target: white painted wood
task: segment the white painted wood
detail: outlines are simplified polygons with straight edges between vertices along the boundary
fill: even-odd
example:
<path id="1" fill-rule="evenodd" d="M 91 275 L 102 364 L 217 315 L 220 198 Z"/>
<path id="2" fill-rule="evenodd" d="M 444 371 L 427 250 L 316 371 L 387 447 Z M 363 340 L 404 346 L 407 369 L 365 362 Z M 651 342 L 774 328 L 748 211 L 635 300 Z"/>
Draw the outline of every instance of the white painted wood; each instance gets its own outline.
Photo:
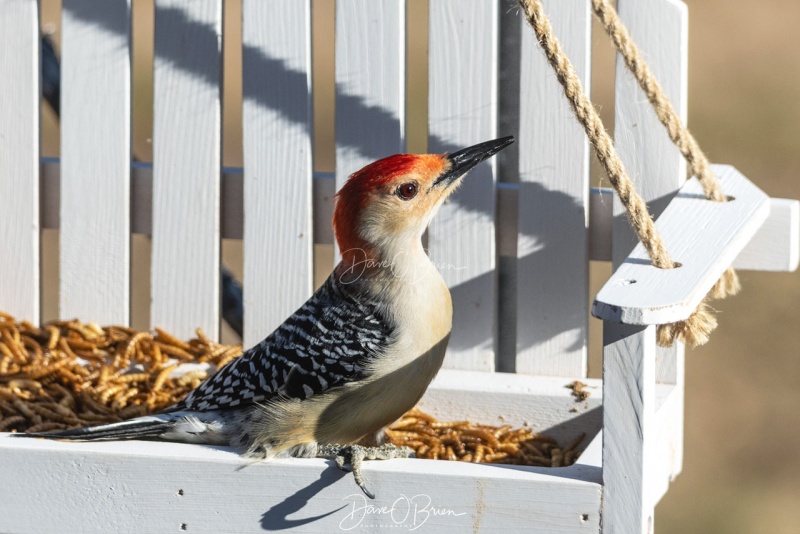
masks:
<path id="1" fill-rule="evenodd" d="M 130 324 L 130 278 L 131 60 L 130 37 L 131 19 L 130 0 L 110 0 L 100 3 L 90 0 L 64 0 L 62 4 L 61 177 L 61 200 L 59 317 L 75 317 L 104 324 Z"/>
<path id="2" fill-rule="evenodd" d="M 374 501 L 367 500 L 352 480 L 352 475 L 339 471 L 332 462 L 319 459 L 291 459 L 246 465 L 228 448 L 146 442 L 66 443 L 0 436 L 0 472 L 16 483 L 0 485 L 0 499 L 9 513 L 0 514 L 0 531 L 24 533 L 99 532 L 258 532 L 285 528 L 295 532 L 383 531 L 390 528 L 438 532 L 536 531 L 557 533 L 598 532 L 601 485 L 595 480 L 597 468 L 582 466 L 558 469 L 481 465 L 417 459 L 365 462 L 364 473 L 368 485 L 378 496 Z M 395 514 L 380 514 L 376 509 L 362 509 L 367 504 L 378 509 L 395 507 Z M 435 514 L 432 509 L 453 511 Z"/>
<path id="3" fill-rule="evenodd" d="M 598 318 L 632 324 L 664 324 L 688 318 L 708 292 L 767 218 L 769 207 L 768 197 L 733 167 L 714 165 L 714 169 L 726 194 L 736 199 L 722 204 L 706 200 L 699 182 L 693 178 L 685 184 L 656 222 L 656 226 L 672 258 L 683 265 L 673 269 L 657 269 L 651 265 L 642 244 L 637 246 L 597 295 L 591 312 Z"/>
<path id="4" fill-rule="evenodd" d="M 603 434 L 602 429 L 591 441 L 587 447 L 583 451 L 578 459 L 577 458 L 576 464 L 602 468 L 602 456 Z"/>
<path id="5" fill-rule="evenodd" d="M 651 480 L 655 454 L 654 431 L 656 398 L 655 393 L 655 326 L 632 326 L 605 322 L 604 327 L 603 379 L 604 398 L 603 407 L 603 521 L 604 531 L 620 534 L 652 533 L 654 504 L 648 484 Z"/>
<path id="6" fill-rule="evenodd" d="M 559 83 L 526 20 L 519 18 L 522 26 L 521 87 L 519 126 L 519 210 L 517 264 L 517 347 L 516 372 L 560 376 L 586 376 L 588 321 L 588 274 L 589 144 L 583 129 L 575 119 Z M 590 86 L 591 9 L 587 0 L 552 0 L 542 3 L 553 29 L 587 91 Z"/>
<path id="7" fill-rule="evenodd" d="M 497 138 L 497 88 L 498 6 L 496 0 L 439 0 L 429 3 L 429 153 L 451 152 L 481 142 Z M 454 305 L 454 323 L 444 367 L 477 370 L 493 370 L 495 365 L 496 301 L 495 237 L 496 161 L 492 158 L 474 168 L 464 180 L 460 188 L 440 210 L 429 228 L 428 243 L 431 258 L 436 264 L 454 267 L 442 270 L 442 275 L 450 288 Z"/>
<path id="8" fill-rule="evenodd" d="M 792 272 L 797 269 L 800 256 L 800 204 L 797 200 L 777 199 L 770 199 L 770 212 L 768 218 L 754 236 L 737 257 L 733 264 L 733 268 L 767 271 L 775 271 Z"/>
<path id="9" fill-rule="evenodd" d="M 222 0 L 157 0 L 155 15 L 155 53 L 153 142 L 154 148 L 152 279 L 151 325 L 168 329 L 179 338 L 189 338 L 199 326 L 213 339 L 217 339 L 219 329 L 220 145 L 220 101 Z"/>
<path id="10" fill-rule="evenodd" d="M 732 266 L 736 269 L 741 270 L 792 272 L 797 268 L 800 255 L 800 202 L 794 200 L 769 198 L 770 210 L 767 219 L 737 257 Z M 590 259 L 594 261 L 611 261 L 611 238 L 613 190 L 602 188 L 592 188 L 590 203 Z M 503 253 L 511 249 L 501 247 L 499 251 L 502 255 L 511 255 Z"/>
<path id="11" fill-rule="evenodd" d="M 335 126 L 336 148 L 336 190 L 340 189 L 350 175 L 375 160 L 405 151 L 405 1 L 391 0 L 336 0 L 335 58 L 336 64 L 336 122 Z M 335 261 L 340 259 L 337 246 Z"/>
<path id="12" fill-rule="evenodd" d="M 656 389 L 657 401 L 653 437 L 655 449 L 653 456 L 652 470 L 648 479 L 649 491 L 655 505 L 666 493 L 670 484 L 681 471 L 683 451 L 684 393 L 678 386 L 657 384 Z"/>
<path id="13" fill-rule="evenodd" d="M 312 190 L 311 41 L 311 4 L 309 0 L 272 3 L 255 0 L 245 0 L 242 5 L 243 41 L 243 140 L 244 164 L 244 346 L 249 347 L 267 336 L 310 296 L 313 286 Z"/>
<path id="14" fill-rule="evenodd" d="M 568 386 L 575 379 L 571 378 L 454 370 L 442 370 L 432 383 L 419 405 L 425 411 L 442 420 L 467 420 L 499 426 L 509 424 L 516 427 L 525 426 L 552 436 L 561 442 L 568 442 L 583 431 L 587 434 L 587 439 L 578 446 L 581 451 L 601 428 L 602 412 L 602 381 L 595 379 L 581 379 L 586 385 L 590 395 L 584 402 L 577 402 Z"/>
<path id="15" fill-rule="evenodd" d="M 3 259 L 0 263 L 0 308 L 16 317 L 37 323 L 40 318 L 39 191 L 39 131 L 40 127 L 39 50 L 39 31 L 38 4 L 36 0 L 0 0 L 0 109 L 0 199 L 4 200 L 0 214 L 0 249 Z"/>

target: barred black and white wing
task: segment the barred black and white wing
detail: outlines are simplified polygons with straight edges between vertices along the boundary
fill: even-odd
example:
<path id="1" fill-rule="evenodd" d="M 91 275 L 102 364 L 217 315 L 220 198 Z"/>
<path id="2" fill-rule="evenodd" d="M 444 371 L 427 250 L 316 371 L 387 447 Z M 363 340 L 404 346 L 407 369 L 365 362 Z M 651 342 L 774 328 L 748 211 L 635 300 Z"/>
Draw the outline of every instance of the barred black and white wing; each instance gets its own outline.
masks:
<path id="1" fill-rule="evenodd" d="M 305 399 L 335 387 L 364 378 L 368 363 L 382 353 L 391 341 L 394 329 L 380 313 L 376 304 L 355 291 L 353 287 L 341 284 L 334 274 L 325 283 L 306 303 L 265 339 L 207 379 L 168 411 L 187 410 L 203 412 L 245 406 L 266 401 L 279 396 L 300 399 Z"/>

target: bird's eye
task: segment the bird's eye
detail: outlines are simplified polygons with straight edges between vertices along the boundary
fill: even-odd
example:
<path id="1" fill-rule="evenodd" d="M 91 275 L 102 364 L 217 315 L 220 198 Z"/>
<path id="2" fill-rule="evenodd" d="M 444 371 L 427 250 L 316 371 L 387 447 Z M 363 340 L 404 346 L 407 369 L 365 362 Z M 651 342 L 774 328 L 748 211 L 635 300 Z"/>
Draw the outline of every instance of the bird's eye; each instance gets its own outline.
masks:
<path id="1" fill-rule="evenodd" d="M 415 197 L 417 193 L 418 189 L 417 184 L 413 182 L 409 182 L 403 184 L 398 187 L 396 192 L 399 197 L 404 200 L 409 200 Z"/>

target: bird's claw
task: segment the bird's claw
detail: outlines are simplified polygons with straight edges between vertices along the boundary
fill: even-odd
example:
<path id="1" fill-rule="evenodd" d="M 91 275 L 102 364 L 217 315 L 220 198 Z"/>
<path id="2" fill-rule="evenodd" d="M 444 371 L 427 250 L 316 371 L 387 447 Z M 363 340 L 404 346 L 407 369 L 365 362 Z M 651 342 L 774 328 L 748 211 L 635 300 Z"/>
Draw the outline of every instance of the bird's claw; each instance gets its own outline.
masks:
<path id="1" fill-rule="evenodd" d="M 410 457 L 414 452 L 408 447 L 397 447 L 391 444 L 386 444 L 375 447 L 367 447 L 356 445 L 327 444 L 319 447 L 317 457 L 333 459 L 339 469 L 346 471 L 345 464 L 350 464 L 353 472 L 355 482 L 368 497 L 374 500 L 375 496 L 366 487 L 361 468 L 364 460 L 381 460 Z"/>

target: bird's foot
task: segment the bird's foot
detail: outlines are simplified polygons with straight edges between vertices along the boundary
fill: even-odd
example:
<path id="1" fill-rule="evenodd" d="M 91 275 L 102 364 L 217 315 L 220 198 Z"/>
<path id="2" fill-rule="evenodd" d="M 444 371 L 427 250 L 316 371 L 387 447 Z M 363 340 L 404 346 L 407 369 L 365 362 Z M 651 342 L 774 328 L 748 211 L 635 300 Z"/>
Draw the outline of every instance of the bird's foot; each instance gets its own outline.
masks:
<path id="1" fill-rule="evenodd" d="M 359 445 L 350 445 L 329 444 L 318 446 L 317 457 L 333 459 L 339 469 L 346 470 L 344 465 L 350 463 L 356 483 L 369 498 L 374 499 L 375 497 L 366 487 L 361 469 L 363 460 L 385 460 L 397 458 L 409 458 L 414 452 L 408 447 L 397 447 L 391 444 L 386 444 L 374 447 L 366 447 Z"/>

